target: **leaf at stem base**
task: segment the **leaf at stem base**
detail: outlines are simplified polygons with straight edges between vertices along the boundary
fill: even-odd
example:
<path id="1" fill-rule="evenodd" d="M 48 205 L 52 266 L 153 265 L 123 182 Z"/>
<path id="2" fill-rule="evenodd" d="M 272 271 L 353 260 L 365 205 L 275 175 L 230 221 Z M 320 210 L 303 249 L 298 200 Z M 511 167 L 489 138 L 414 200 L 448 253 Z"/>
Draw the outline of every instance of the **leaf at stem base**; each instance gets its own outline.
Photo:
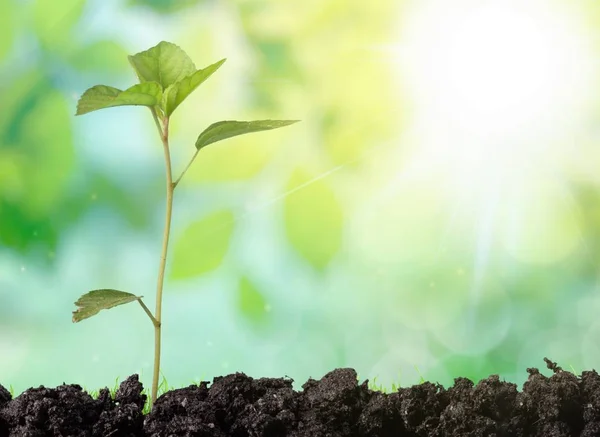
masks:
<path id="1" fill-rule="evenodd" d="M 98 290 L 93 290 L 81 296 L 75 303 L 78 308 L 73 314 L 72 320 L 75 323 L 95 315 L 101 310 L 111 308 L 138 300 L 141 300 L 142 296 L 137 296 L 133 294 L 112 289 L 100 289 Z"/>

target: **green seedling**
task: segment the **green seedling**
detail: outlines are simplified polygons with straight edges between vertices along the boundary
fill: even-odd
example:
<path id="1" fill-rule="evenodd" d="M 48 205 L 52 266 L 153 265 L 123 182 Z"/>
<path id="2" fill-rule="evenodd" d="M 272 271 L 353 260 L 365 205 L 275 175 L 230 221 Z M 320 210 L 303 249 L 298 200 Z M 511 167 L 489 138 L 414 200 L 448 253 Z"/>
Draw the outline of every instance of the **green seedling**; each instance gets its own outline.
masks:
<path id="1" fill-rule="evenodd" d="M 137 301 L 148 316 L 154 326 L 155 338 L 154 361 L 151 400 L 152 405 L 156 402 L 160 364 L 162 295 L 170 231 L 174 191 L 198 154 L 203 148 L 213 143 L 232 137 L 249 133 L 274 129 L 290 125 L 298 120 L 221 121 L 210 125 L 199 135 L 195 143 L 195 153 L 178 178 L 174 180 L 172 172 L 169 143 L 169 122 L 172 115 L 179 105 L 201 84 L 225 63 L 223 59 L 203 69 L 196 69 L 195 64 L 183 50 L 174 44 L 164 41 L 147 50 L 128 57 L 140 83 L 123 90 L 104 85 L 97 85 L 85 91 L 78 101 L 76 115 L 81 115 L 101 109 L 120 106 L 145 106 L 149 108 L 153 118 L 163 146 L 166 169 L 166 215 L 157 284 L 155 313 L 153 314 L 145 304 L 141 296 L 113 289 L 93 290 L 81 296 L 74 304 L 78 307 L 73 313 L 72 322 L 78 322 L 95 315 L 102 310 Z"/>

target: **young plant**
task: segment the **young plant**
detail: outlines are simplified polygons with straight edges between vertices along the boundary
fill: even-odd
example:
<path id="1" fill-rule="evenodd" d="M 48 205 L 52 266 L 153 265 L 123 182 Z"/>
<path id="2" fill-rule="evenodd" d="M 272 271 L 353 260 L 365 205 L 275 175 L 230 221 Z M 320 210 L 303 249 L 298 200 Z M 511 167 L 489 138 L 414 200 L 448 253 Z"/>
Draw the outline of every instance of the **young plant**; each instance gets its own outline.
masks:
<path id="1" fill-rule="evenodd" d="M 201 84 L 213 74 L 226 61 L 223 59 L 203 69 L 196 69 L 194 63 L 182 49 L 171 43 L 164 41 L 147 50 L 128 57 L 140 83 L 123 90 L 104 85 L 97 85 L 85 91 L 78 102 L 76 115 L 81 115 L 101 109 L 119 106 L 145 106 L 149 108 L 162 142 L 166 169 L 166 214 L 157 284 L 155 314 L 151 312 L 140 296 L 113 289 L 93 290 L 81 296 L 74 304 L 78 307 L 73 313 L 72 322 L 78 322 L 95 315 L 101 310 L 136 301 L 140 304 L 154 326 L 155 344 L 151 402 L 153 406 L 157 396 L 160 363 L 162 295 L 170 231 L 174 190 L 202 148 L 218 141 L 243 134 L 274 129 L 286 126 L 299 121 L 295 120 L 220 121 L 209 126 L 198 137 L 195 143 L 196 150 L 189 163 L 178 178 L 174 180 L 172 173 L 169 143 L 169 122 L 172 115 L 179 105 Z"/>

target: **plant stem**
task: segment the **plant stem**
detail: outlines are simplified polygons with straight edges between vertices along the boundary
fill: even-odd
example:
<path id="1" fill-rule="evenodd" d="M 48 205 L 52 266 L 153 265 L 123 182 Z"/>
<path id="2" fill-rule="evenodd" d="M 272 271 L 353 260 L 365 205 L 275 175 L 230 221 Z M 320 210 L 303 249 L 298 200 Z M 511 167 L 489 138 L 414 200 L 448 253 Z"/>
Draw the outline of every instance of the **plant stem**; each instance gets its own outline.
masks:
<path id="1" fill-rule="evenodd" d="M 156 321 L 155 328 L 155 347 L 153 377 L 151 395 L 151 404 L 153 405 L 157 398 L 158 384 L 160 365 L 161 338 L 161 324 L 162 302 L 162 296 L 167 256 L 171 222 L 173 199 L 173 194 L 175 186 L 172 179 L 172 171 L 168 137 L 169 135 L 169 121 L 168 117 L 162 118 L 162 127 L 158 122 L 155 112 L 152 112 L 160 132 L 164 151 L 166 170 L 166 211 L 165 224 L 163 236 L 163 242 L 158 275 L 156 299 L 156 306 L 155 317 Z"/>
<path id="2" fill-rule="evenodd" d="M 154 326 L 156 326 L 158 323 L 148 308 L 143 302 L 140 298 L 138 301 L 144 310 L 151 320 Z"/>
<path id="3" fill-rule="evenodd" d="M 174 183 L 174 187 L 176 187 L 185 174 L 192 164 L 197 156 L 200 149 L 197 149 L 190 161 L 181 174 Z"/>

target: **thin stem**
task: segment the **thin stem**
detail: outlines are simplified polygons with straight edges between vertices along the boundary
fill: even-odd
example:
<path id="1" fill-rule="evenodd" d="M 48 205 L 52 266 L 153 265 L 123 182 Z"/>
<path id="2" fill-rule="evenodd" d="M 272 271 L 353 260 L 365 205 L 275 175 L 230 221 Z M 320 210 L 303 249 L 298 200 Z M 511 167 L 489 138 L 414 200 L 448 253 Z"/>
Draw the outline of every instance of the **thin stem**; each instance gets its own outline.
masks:
<path id="1" fill-rule="evenodd" d="M 153 324 L 155 327 L 158 323 L 148 308 L 143 302 L 141 299 L 138 299 L 138 301 L 142 307 L 153 323 Z"/>
<path id="2" fill-rule="evenodd" d="M 157 285 L 155 320 L 156 318 L 155 331 L 155 350 L 153 376 L 151 396 L 151 401 L 153 406 L 157 397 L 159 373 L 160 367 L 161 333 L 162 297 L 167 255 L 171 223 L 174 186 L 172 176 L 171 162 L 168 137 L 169 133 L 169 121 L 168 117 L 162 118 L 162 128 L 159 123 L 155 111 L 152 111 L 161 133 L 161 138 L 163 146 L 166 169 L 166 214 L 162 248 Z"/>
<path id="3" fill-rule="evenodd" d="M 198 154 L 200 149 L 197 149 L 190 161 L 181 174 L 174 183 L 174 187 L 176 187 L 179 183 L 182 178 L 190 167 L 193 162 Z"/>

